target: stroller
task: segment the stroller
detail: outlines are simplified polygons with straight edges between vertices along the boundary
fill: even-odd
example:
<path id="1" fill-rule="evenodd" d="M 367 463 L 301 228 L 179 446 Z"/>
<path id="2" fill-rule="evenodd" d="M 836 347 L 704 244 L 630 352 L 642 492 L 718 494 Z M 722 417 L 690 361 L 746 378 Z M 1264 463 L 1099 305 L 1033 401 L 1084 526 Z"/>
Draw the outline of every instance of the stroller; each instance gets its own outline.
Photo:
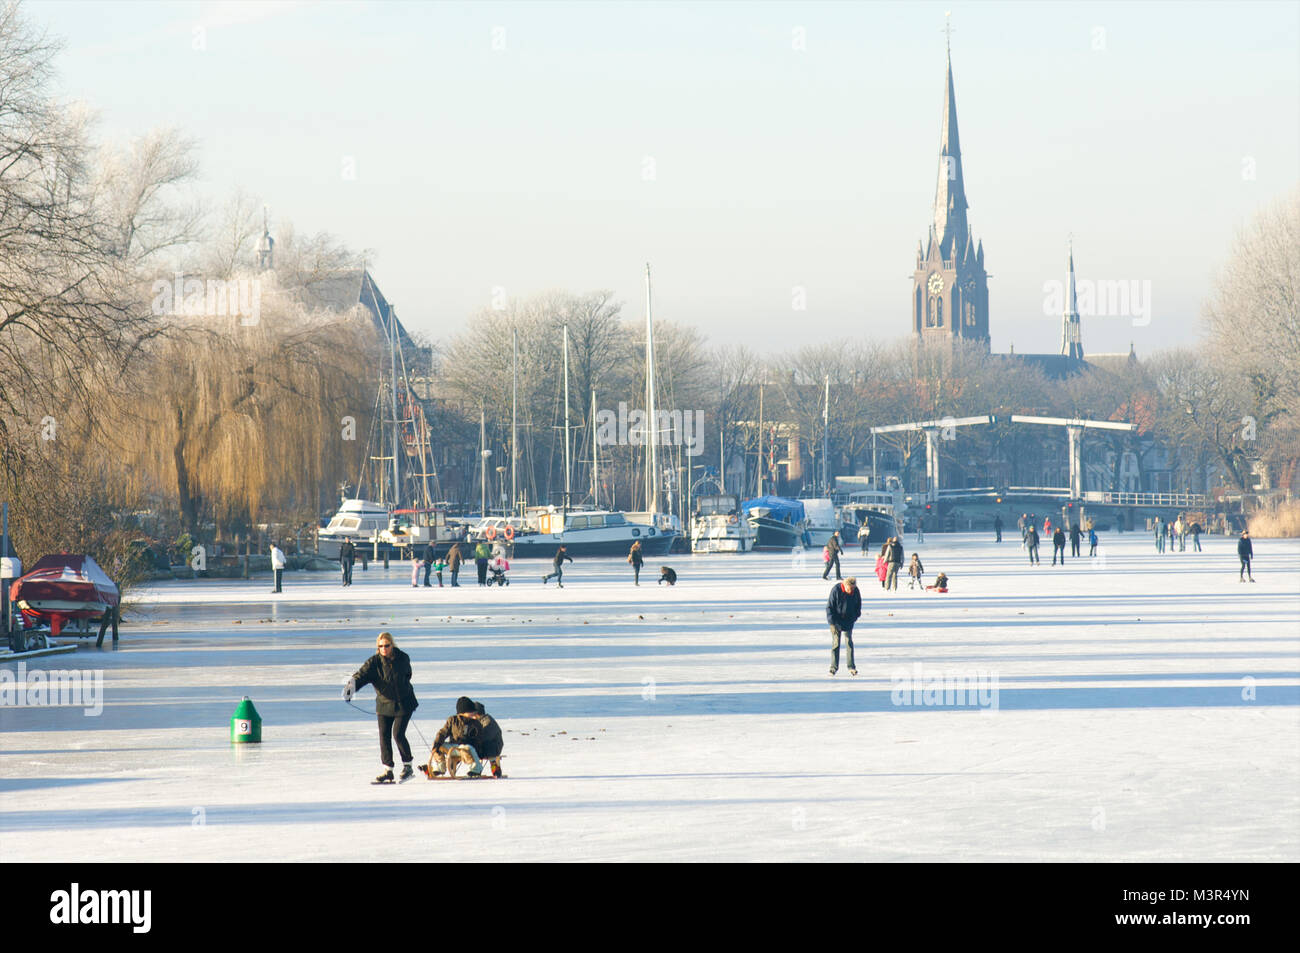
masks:
<path id="1" fill-rule="evenodd" d="M 489 564 L 489 577 L 487 581 L 488 585 L 508 586 L 510 581 L 506 574 L 510 570 L 510 565 L 504 556 L 498 556 L 493 558 Z"/>

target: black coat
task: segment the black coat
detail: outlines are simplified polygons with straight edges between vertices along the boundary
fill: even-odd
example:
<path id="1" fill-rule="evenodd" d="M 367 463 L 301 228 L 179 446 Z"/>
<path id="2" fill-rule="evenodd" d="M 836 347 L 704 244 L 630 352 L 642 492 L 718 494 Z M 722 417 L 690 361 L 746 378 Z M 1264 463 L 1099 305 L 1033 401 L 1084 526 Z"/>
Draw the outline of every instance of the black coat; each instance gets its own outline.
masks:
<path id="1" fill-rule="evenodd" d="M 372 683 L 376 693 L 376 714 L 395 717 L 402 713 L 411 713 L 419 706 L 411 684 L 412 671 L 409 656 L 394 646 L 392 660 L 383 659 L 378 652 L 367 660 L 353 676 L 357 689 Z"/>
<path id="2" fill-rule="evenodd" d="M 1059 527 L 1053 534 L 1053 541 L 1054 547 L 1064 549 L 1066 538 L 1064 533 Z"/>
<path id="3" fill-rule="evenodd" d="M 828 623 L 836 626 L 842 630 L 851 630 L 861 614 L 861 591 L 855 587 L 851 592 L 846 592 L 842 583 L 838 583 L 832 589 L 827 602 L 826 615 Z"/>
<path id="4" fill-rule="evenodd" d="M 480 744 L 475 748 L 481 758 L 494 758 L 500 755 L 503 749 L 503 738 L 499 724 L 488 713 L 484 712 L 479 716 Z"/>
<path id="5" fill-rule="evenodd" d="M 1243 537 L 1238 540 L 1237 551 L 1240 558 L 1248 558 L 1253 556 L 1253 548 L 1252 541 L 1247 537 Z"/>
<path id="6" fill-rule="evenodd" d="M 431 565 L 435 560 L 434 547 L 432 543 L 429 543 L 424 550 L 423 561 L 425 565 Z"/>
<path id="7" fill-rule="evenodd" d="M 643 565 L 643 559 L 642 550 L 639 546 L 635 546 L 629 553 L 629 563 L 637 567 Z"/>
<path id="8" fill-rule="evenodd" d="M 557 570 L 561 568 L 564 560 L 568 560 L 569 562 L 573 562 L 572 558 L 567 555 L 567 552 L 558 549 L 553 559 L 553 565 Z"/>
<path id="9" fill-rule="evenodd" d="M 340 548 L 340 561 L 343 566 L 355 563 L 355 545 L 349 540 L 345 540 Z"/>
<path id="10" fill-rule="evenodd" d="M 890 553 L 887 557 L 886 561 L 895 563 L 901 566 L 904 556 L 904 549 L 900 540 L 896 540 L 892 545 Z"/>

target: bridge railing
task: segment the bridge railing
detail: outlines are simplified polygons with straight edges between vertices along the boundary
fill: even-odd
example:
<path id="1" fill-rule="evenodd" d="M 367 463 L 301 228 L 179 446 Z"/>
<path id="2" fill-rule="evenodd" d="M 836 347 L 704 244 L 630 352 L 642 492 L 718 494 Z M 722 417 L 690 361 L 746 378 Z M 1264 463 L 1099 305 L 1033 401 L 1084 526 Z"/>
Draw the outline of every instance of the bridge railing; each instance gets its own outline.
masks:
<path id="1" fill-rule="evenodd" d="M 1202 494 L 1176 493 L 1153 493 L 1090 491 L 1084 493 L 1084 501 L 1105 504 L 1188 508 L 1204 508 L 1207 504 L 1207 497 Z"/>

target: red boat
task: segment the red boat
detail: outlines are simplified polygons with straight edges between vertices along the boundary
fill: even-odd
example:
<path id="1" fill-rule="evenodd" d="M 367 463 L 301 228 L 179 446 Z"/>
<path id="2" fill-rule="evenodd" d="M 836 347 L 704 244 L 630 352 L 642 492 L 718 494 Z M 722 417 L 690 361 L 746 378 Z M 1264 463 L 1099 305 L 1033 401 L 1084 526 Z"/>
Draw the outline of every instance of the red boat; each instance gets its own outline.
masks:
<path id="1" fill-rule="evenodd" d="M 73 620 L 102 620 L 115 617 L 121 595 L 118 587 L 90 555 L 65 554 L 45 555 L 25 574 L 12 582 L 10 594 L 11 602 L 20 610 L 25 627 L 31 628 L 48 623 L 52 636 L 58 636 L 66 622 Z"/>

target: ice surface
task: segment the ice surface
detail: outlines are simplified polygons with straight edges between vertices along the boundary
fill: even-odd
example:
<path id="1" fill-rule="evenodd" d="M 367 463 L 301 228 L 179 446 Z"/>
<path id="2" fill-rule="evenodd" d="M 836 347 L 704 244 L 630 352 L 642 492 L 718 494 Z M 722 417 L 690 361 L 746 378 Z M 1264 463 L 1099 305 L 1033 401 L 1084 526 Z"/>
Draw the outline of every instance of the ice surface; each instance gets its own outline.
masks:
<path id="1" fill-rule="evenodd" d="M 1071 559 L 1065 568 L 1029 568 L 1017 541 L 933 534 L 919 547 L 929 582 L 940 569 L 952 578 L 952 593 L 882 592 L 867 559 L 850 549 L 843 566 L 863 583 L 864 616 L 856 631 L 858 678 L 831 677 L 820 555 L 669 556 L 680 585 L 659 587 L 648 563 L 639 589 L 621 560 L 580 560 L 565 569 L 565 589 L 540 585 L 546 562 L 516 561 L 510 588 L 479 589 L 471 565 L 460 589 L 411 589 L 407 566 L 358 568 L 348 591 L 329 574 L 286 573 L 283 595 L 271 596 L 269 579 L 164 583 L 147 590 L 123 627 L 121 647 L 28 661 L 26 669 L 103 670 L 104 709 L 97 718 L 70 707 L 0 707 L 0 858 L 7 861 L 266 860 L 1300 860 L 1300 542 L 1256 540 L 1256 584 L 1238 583 L 1234 539 L 1204 538 L 1205 553 L 1156 554 L 1147 535 L 1104 536 L 1102 558 Z M 369 655 L 382 628 L 411 656 L 420 703 L 410 735 L 417 763 L 459 694 L 483 700 L 505 729 L 507 780 L 369 786 L 380 767 L 374 719 L 341 702 L 342 683 Z M 997 675 L 998 708 L 895 705 L 893 675 L 910 676 L 919 662 L 925 675 Z M 229 719 L 245 694 L 264 717 L 262 745 L 230 745 Z M 364 688 L 356 702 L 373 711 L 373 692 Z"/>

